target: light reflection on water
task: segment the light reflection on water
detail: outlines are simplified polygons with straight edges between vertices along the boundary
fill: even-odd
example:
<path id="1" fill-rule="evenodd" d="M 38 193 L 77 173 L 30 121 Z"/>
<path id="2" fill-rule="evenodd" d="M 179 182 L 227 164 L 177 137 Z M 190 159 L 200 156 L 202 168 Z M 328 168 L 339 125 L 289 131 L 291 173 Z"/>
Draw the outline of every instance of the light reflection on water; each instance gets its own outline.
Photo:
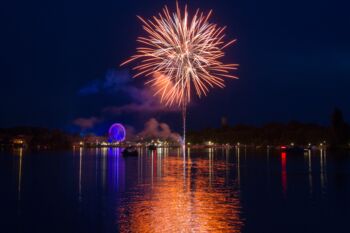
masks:
<path id="1" fill-rule="evenodd" d="M 118 222 L 122 232 L 128 231 L 135 232 L 211 232 L 215 231 L 224 232 L 240 232 L 243 225 L 243 221 L 240 215 L 241 207 L 239 197 L 239 193 L 236 185 L 237 181 L 233 180 L 233 187 L 225 186 L 227 177 L 226 174 L 227 169 L 232 169 L 233 164 L 226 164 L 226 160 L 214 161 L 214 149 L 208 149 L 207 154 L 209 158 L 197 159 L 192 159 L 189 152 L 185 158 L 181 155 L 173 156 L 168 156 L 168 151 L 161 149 L 148 155 L 143 155 L 138 158 L 138 163 L 149 164 L 142 169 L 149 170 L 150 177 L 143 177 L 147 180 L 139 184 L 128 193 L 126 198 L 121 201 L 121 205 L 118 209 L 119 217 Z"/>
<path id="2" fill-rule="evenodd" d="M 73 153 L 69 152 L 44 155 L 20 149 L 13 150 L 10 157 L 1 157 L 2 178 L 13 176 L 13 186 L 4 186 L 3 190 L 10 190 L 8 196 L 2 193 L 2 199 L 4 203 L 14 196 L 17 202 L 9 202 L 5 209 L 15 224 L 26 219 L 36 218 L 34 212 L 39 211 L 48 222 L 57 214 L 54 210 L 60 209 L 62 204 L 66 209 L 76 202 L 79 207 L 77 213 L 73 207 L 74 217 L 66 217 L 68 222 L 73 218 L 85 232 L 246 232 L 259 232 L 260 227 L 266 227 L 266 223 L 271 219 L 275 219 L 293 229 L 294 221 L 281 216 L 292 216 L 296 218 L 300 215 L 299 222 L 310 225 L 322 219 L 337 222 L 346 216 L 346 203 L 338 201 L 345 198 L 349 185 L 347 173 L 349 166 L 349 159 L 332 154 L 328 155 L 326 151 L 309 151 L 299 155 L 292 155 L 276 151 L 250 152 L 246 148 L 193 150 L 187 148 L 185 158 L 182 150 L 166 148 L 151 152 L 144 148 L 139 150 L 139 157 L 124 157 L 121 153 L 121 149 L 76 149 Z M 45 189 L 45 203 L 54 211 L 50 214 L 45 208 L 37 209 L 44 197 L 39 195 Z M 86 215 L 93 216 L 93 225 L 91 229 L 83 228 L 87 225 Z M 339 208 L 343 210 L 333 216 L 324 214 L 323 209 L 331 209 L 334 214 Z M 329 224 L 324 220 L 319 232 L 325 232 Z M 62 193 L 68 197 L 74 199 L 73 203 L 60 198 Z M 12 163 L 14 168 L 5 174 L 5 168 Z M 108 225 L 103 231 L 99 228 L 102 223 Z M 281 232 L 280 228 L 270 230 L 270 232 Z M 60 216 L 64 219 L 66 212 L 62 211 Z M 303 202 L 301 209 L 294 209 Z M 104 218 L 97 218 L 101 212 Z M 12 208 L 16 212 L 11 215 Z"/>

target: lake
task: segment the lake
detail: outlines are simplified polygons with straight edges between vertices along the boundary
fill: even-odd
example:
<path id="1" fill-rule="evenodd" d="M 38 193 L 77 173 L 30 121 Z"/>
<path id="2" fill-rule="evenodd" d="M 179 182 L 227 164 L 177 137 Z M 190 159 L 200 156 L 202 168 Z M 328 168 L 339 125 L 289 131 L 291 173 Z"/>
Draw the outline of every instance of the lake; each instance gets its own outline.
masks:
<path id="1" fill-rule="evenodd" d="M 253 232 L 261 233 L 306 232 L 350 233 L 350 152 L 313 151 L 302 154 L 288 154 L 272 150 L 262 150 L 258 151 L 242 148 L 238 149 L 216 149 L 194 150 L 187 149 L 185 158 L 180 149 L 159 149 L 153 152 L 141 149 L 138 157 L 123 157 L 119 149 L 76 149 L 71 151 L 55 152 L 35 152 L 19 149 L 8 151 L 0 151 L 0 232 L 66 233 L 125 232 Z"/>

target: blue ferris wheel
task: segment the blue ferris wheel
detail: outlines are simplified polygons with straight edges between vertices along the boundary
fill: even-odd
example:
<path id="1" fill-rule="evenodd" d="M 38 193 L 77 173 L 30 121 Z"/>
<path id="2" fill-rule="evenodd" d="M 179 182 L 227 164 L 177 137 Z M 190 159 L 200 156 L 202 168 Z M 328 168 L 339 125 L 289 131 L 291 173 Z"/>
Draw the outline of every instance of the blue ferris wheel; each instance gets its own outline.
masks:
<path id="1" fill-rule="evenodd" d="M 125 140 L 126 136 L 126 132 L 125 128 L 122 124 L 118 123 L 114 124 L 109 128 L 109 142 L 115 143 L 116 142 L 123 142 Z"/>

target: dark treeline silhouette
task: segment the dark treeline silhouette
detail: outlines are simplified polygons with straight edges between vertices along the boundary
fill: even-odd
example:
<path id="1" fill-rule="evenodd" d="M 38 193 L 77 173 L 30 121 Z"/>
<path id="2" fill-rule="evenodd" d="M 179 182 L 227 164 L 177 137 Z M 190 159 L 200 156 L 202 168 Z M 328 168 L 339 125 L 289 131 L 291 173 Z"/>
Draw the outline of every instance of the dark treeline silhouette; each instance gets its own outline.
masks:
<path id="1" fill-rule="evenodd" d="M 204 143 L 210 141 L 217 143 L 224 144 L 228 143 L 232 144 L 239 143 L 250 145 L 264 146 L 265 145 L 283 145 L 293 143 L 297 145 L 307 145 L 310 143 L 314 145 L 318 145 L 321 143 L 325 143 L 332 148 L 348 148 L 350 141 L 350 129 L 348 124 L 344 120 L 342 113 L 339 109 L 335 109 L 331 121 L 331 126 L 328 127 L 310 123 L 301 123 L 296 121 L 292 121 L 288 123 L 271 123 L 260 127 L 244 125 L 229 126 L 225 125 L 220 128 L 208 128 L 203 130 L 190 132 L 188 136 L 189 143 Z"/>
<path id="2" fill-rule="evenodd" d="M 291 122 L 287 124 L 279 123 L 272 123 L 259 127 L 244 125 L 238 125 L 231 127 L 220 128 L 216 129 L 210 128 L 194 132 L 190 132 L 188 136 L 188 140 L 194 143 L 201 143 L 209 141 L 213 141 L 216 143 L 220 143 L 224 144 L 229 143 L 237 143 L 261 145 L 275 145 L 295 143 L 301 145 L 305 145 L 309 143 L 321 143 L 330 139 L 330 131 L 328 128 L 314 124 L 305 124 L 297 122 Z"/>
<path id="3" fill-rule="evenodd" d="M 345 145 L 349 143 L 350 133 L 350 128 L 349 126 L 344 120 L 342 112 L 337 108 L 336 108 L 333 113 L 332 117 L 331 136 L 331 144 L 335 146 L 340 146 Z"/>
<path id="4" fill-rule="evenodd" d="M 20 146 L 24 146 L 34 148 L 59 149 L 63 149 L 71 147 L 73 141 L 76 136 L 64 132 L 60 130 L 55 129 L 53 130 L 44 128 L 34 127 L 16 127 L 10 128 L 0 129 L 0 145 L 5 146 L 13 146 L 15 145 Z"/>

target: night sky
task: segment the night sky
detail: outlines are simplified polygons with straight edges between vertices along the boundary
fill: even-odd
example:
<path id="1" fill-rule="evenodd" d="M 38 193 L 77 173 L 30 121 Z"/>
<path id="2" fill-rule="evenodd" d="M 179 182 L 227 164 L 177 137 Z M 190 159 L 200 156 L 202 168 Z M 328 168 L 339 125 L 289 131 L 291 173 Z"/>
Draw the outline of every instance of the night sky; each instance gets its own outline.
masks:
<path id="1" fill-rule="evenodd" d="M 166 3 L 172 10 L 175 6 L 175 1 L 162 1 L 158 0 L 138 1 L 133 0 L 121 1 L 58 0 L 44 1 L 23 1 L 14 0 L 1 3 L 0 72 L 0 92 L 1 104 L 0 127 L 9 127 L 21 125 L 28 125 L 76 130 L 77 125 L 88 131 L 103 132 L 111 122 L 120 122 L 139 128 L 153 116 L 178 130 L 181 124 L 180 113 L 172 111 L 162 111 L 162 107 L 152 100 L 143 86 L 144 79 L 132 79 L 131 65 L 122 68 L 118 65 L 135 52 L 137 35 L 144 34 L 136 15 L 140 15 L 146 18 L 158 13 Z M 276 0 L 239 0 L 233 1 L 213 0 L 187 1 L 191 12 L 199 8 L 205 11 L 214 10 L 212 22 L 228 26 L 227 37 L 231 39 L 238 39 L 237 43 L 228 49 L 225 61 L 241 64 L 237 73 L 239 80 L 228 80 L 226 89 L 212 91 L 207 98 L 194 101 L 190 108 L 189 119 L 189 127 L 195 129 L 211 126 L 219 126 L 221 117 L 226 115 L 230 124 L 244 123 L 258 125 L 273 121 L 287 122 L 291 120 L 328 124 L 330 115 L 336 106 L 342 109 L 346 119 L 350 122 L 350 17 L 349 13 L 350 3 L 338 0 L 288 0 L 284 1 Z"/>

